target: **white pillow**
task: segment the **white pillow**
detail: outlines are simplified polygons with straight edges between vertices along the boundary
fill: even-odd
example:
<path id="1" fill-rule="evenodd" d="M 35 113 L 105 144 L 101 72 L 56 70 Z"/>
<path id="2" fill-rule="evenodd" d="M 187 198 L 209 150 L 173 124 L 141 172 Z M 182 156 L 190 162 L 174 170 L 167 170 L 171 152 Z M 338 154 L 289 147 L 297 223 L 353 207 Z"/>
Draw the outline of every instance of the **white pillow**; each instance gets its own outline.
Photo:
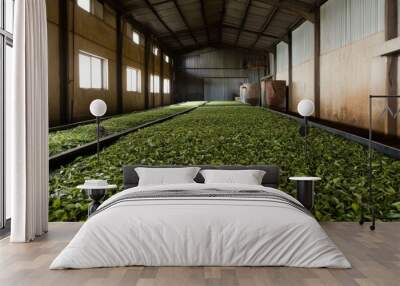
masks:
<path id="1" fill-rule="evenodd" d="M 218 183 L 223 183 L 255 185 L 261 185 L 264 176 L 266 172 L 261 170 L 223 170 L 205 169 L 200 172 L 205 180 L 205 184 Z"/>
<path id="2" fill-rule="evenodd" d="M 138 167 L 134 169 L 138 175 L 139 179 L 138 185 L 141 186 L 155 185 L 176 184 L 195 183 L 194 179 L 201 168 L 195 167 L 173 168 L 154 168 Z"/>

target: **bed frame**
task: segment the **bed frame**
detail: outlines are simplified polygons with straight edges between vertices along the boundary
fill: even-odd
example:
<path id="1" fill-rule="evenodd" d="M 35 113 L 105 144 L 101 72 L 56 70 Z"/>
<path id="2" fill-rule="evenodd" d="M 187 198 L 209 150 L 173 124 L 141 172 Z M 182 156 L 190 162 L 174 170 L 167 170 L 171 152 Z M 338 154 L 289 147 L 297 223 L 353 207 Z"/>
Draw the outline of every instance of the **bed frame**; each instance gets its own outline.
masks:
<path id="1" fill-rule="evenodd" d="M 195 167 L 199 167 L 202 169 L 207 169 L 230 170 L 246 170 L 250 169 L 255 170 L 262 170 L 266 172 L 264 176 L 262 181 L 262 185 L 266 187 L 279 188 L 280 170 L 278 166 L 272 165 L 252 165 L 248 166 L 232 165 L 217 166 L 207 165 L 192 165 Z M 157 166 L 135 165 L 130 166 L 123 166 L 123 181 L 124 189 L 132 188 L 138 186 L 139 178 L 135 170 L 136 167 L 161 168 L 171 168 L 186 167 L 188 166 L 171 165 Z M 204 183 L 204 178 L 199 172 L 194 180 L 198 183 Z"/>

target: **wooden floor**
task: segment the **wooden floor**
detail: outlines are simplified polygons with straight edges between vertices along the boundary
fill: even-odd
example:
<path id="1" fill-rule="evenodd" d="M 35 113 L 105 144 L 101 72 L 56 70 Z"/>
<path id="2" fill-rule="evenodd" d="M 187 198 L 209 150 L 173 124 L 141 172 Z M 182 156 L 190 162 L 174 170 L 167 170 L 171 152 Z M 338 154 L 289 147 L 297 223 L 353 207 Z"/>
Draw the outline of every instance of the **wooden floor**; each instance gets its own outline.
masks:
<path id="1" fill-rule="evenodd" d="M 0 241 L 0 285 L 5 286 L 30 285 L 28 286 L 43 285 L 61 286 L 90 285 L 126 285 L 147 286 L 162 285 L 171 286 L 190 285 L 203 286 L 224 285 L 228 286 L 295 285 L 382 285 L 386 286 L 395 285 L 400 285 L 400 223 L 379 223 L 375 232 L 369 231 L 368 226 L 360 226 L 355 223 L 324 223 L 323 227 L 351 262 L 353 266 L 351 270 L 328 269 L 311 269 L 276 267 L 137 267 L 79 270 L 48 270 L 48 266 L 81 226 L 81 223 L 51 223 L 49 233 L 31 244 L 10 244 L 7 238 Z"/>

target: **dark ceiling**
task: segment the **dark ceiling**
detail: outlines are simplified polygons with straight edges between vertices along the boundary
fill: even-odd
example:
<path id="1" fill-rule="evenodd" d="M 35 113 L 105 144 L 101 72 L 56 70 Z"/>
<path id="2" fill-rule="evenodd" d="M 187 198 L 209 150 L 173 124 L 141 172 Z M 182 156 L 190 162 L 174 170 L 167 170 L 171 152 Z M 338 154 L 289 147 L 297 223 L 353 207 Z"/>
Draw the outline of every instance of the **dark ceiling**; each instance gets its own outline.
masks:
<path id="1" fill-rule="evenodd" d="M 314 21 L 314 12 L 322 1 L 316 0 L 113 0 L 113 4 L 119 8 L 128 19 L 137 23 L 155 35 L 164 46 L 175 53 L 181 53 L 188 52 L 205 47 L 214 46 L 243 49 L 261 52 L 270 51 L 276 43 L 287 38 L 288 31 L 306 20 Z"/>

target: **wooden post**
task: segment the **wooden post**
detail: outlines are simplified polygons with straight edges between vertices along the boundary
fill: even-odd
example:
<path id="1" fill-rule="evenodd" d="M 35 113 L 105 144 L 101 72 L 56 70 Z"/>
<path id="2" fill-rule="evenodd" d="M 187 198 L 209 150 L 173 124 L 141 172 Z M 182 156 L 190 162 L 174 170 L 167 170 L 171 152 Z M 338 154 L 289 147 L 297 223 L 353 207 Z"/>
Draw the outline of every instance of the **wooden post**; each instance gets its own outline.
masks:
<path id="1" fill-rule="evenodd" d="M 398 29 L 397 0 L 385 0 L 385 40 L 387 41 L 397 37 L 398 35 Z M 387 77 L 386 82 L 386 95 L 397 95 L 398 90 L 397 83 L 398 55 L 388 55 L 387 58 L 387 66 L 386 73 Z M 387 131 L 388 135 L 396 136 L 397 132 L 397 120 L 389 114 L 387 116 Z M 388 98 L 388 105 L 392 112 L 397 112 L 397 98 Z"/>
<path id="2" fill-rule="evenodd" d="M 276 80 L 277 74 L 277 46 L 274 47 L 273 58 L 274 58 L 273 65 L 274 63 L 273 72 L 273 79 Z"/>
<path id="3" fill-rule="evenodd" d="M 154 77 L 155 75 L 156 75 L 155 70 L 155 66 L 156 56 L 153 52 L 153 48 L 155 47 L 154 41 L 152 41 L 151 50 L 150 48 L 151 64 L 151 74 L 153 74 Z M 155 106 L 155 91 L 154 78 L 153 76 L 153 92 L 150 91 L 151 101 L 151 108 L 154 108 Z"/>
<path id="4" fill-rule="evenodd" d="M 144 77 L 144 87 L 143 92 L 144 90 L 144 95 L 145 109 L 148 109 L 149 107 L 149 68 L 150 48 L 151 44 L 150 42 L 150 38 L 148 34 L 149 33 L 145 33 L 145 40 L 144 59 L 144 69 L 143 73 Z"/>
<path id="5" fill-rule="evenodd" d="M 120 12 L 117 12 L 117 18 L 116 16 L 117 22 L 116 30 L 117 36 L 117 42 L 116 69 L 116 86 L 117 108 L 117 112 L 120 114 L 124 112 L 123 105 L 123 83 L 122 78 L 123 70 L 123 39 L 124 37 L 123 32 L 122 21 L 122 17 Z"/>
<path id="6" fill-rule="evenodd" d="M 174 65 L 175 67 L 174 61 L 175 63 L 174 57 L 173 59 L 170 55 L 169 69 L 170 71 L 170 104 L 172 104 L 176 103 L 175 94 L 175 77 L 176 75 Z"/>
<path id="7" fill-rule="evenodd" d="M 292 33 L 293 32 L 289 31 L 288 36 L 288 78 L 288 102 L 287 107 L 288 105 L 288 110 L 290 110 L 291 104 L 290 104 L 292 97 L 292 85 L 293 69 L 292 71 L 293 66 L 292 47 Z"/>
<path id="8" fill-rule="evenodd" d="M 69 91 L 68 87 L 69 83 L 68 62 L 69 52 L 68 29 L 68 4 L 69 0 L 60 0 L 59 3 L 59 57 L 60 65 L 59 63 L 60 85 L 60 121 L 61 125 L 69 123 L 71 119 L 70 116 L 70 112 Z"/>
<path id="9" fill-rule="evenodd" d="M 316 13 L 315 11 L 314 33 L 314 96 L 315 112 L 315 116 L 316 118 L 320 118 L 320 8 L 317 8 Z"/>
<path id="10" fill-rule="evenodd" d="M 163 106 L 164 104 L 164 83 L 163 85 L 164 79 L 164 52 L 160 47 L 160 105 Z"/>

